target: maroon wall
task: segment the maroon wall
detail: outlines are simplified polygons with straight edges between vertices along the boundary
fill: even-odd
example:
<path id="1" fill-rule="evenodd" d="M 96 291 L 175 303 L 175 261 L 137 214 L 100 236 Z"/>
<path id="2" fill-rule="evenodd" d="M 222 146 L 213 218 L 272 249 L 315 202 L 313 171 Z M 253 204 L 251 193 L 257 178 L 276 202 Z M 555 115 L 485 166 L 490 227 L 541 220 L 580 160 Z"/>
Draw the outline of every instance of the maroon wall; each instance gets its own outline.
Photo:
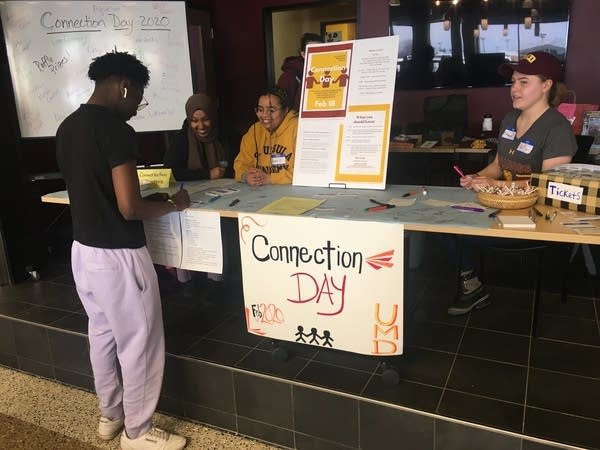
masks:
<path id="1" fill-rule="evenodd" d="M 600 89 L 599 85 L 600 71 L 600 53 L 597 48 L 597 44 L 600 12 L 600 0 L 572 0 L 572 6 L 566 67 L 566 81 L 569 88 L 575 91 L 578 103 L 600 103 Z"/>
<path id="2" fill-rule="evenodd" d="M 312 3 L 316 0 L 260 0 L 229 2 L 218 1 L 197 0 L 189 3 L 195 6 L 211 6 L 215 33 L 214 42 L 215 58 L 217 77 L 217 87 L 225 116 L 230 118 L 230 126 L 239 132 L 244 132 L 256 119 L 253 109 L 256 103 L 256 93 L 258 89 L 266 87 L 267 79 L 263 16 L 263 8 Z"/>

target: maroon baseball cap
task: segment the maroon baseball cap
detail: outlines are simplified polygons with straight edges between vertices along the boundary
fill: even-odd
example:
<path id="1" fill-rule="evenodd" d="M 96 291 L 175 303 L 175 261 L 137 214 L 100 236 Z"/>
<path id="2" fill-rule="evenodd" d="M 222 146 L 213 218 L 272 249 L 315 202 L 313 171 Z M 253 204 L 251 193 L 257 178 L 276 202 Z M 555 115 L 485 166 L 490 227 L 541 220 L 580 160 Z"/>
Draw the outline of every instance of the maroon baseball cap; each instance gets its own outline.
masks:
<path id="1" fill-rule="evenodd" d="M 563 75 L 560 61 L 552 55 L 546 52 L 536 51 L 527 54 L 521 58 L 517 64 L 513 64 L 505 63 L 499 66 L 498 73 L 509 79 L 514 71 L 528 75 L 542 75 L 554 81 L 562 81 Z"/>

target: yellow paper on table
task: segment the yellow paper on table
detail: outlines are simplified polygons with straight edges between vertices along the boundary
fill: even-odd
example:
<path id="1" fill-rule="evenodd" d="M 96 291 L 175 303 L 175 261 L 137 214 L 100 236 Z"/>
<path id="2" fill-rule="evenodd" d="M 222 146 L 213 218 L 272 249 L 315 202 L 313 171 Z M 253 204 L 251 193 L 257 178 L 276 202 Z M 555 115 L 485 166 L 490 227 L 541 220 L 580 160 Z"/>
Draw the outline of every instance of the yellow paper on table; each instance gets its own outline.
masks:
<path id="1" fill-rule="evenodd" d="M 326 201 L 323 199 L 302 198 L 296 197 L 281 197 L 281 198 L 267 205 L 258 211 L 260 213 L 289 215 L 300 215 L 320 205 Z"/>
<path id="2" fill-rule="evenodd" d="M 149 188 L 168 188 L 170 183 L 174 181 L 171 168 L 145 168 L 143 169 L 138 169 L 137 172 L 139 180 L 148 182 L 150 184 Z"/>

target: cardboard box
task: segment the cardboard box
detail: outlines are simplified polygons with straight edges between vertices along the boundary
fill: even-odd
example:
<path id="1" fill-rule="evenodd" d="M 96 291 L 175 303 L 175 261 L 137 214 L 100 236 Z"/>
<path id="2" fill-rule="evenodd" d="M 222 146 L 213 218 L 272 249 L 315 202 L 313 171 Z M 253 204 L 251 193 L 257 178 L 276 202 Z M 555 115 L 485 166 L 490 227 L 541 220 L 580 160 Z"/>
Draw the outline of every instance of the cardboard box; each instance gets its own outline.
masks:
<path id="1" fill-rule="evenodd" d="M 573 164 L 570 169 L 567 165 L 544 173 L 531 175 L 531 184 L 539 188 L 538 203 L 550 206 L 599 215 L 600 211 L 600 166 L 595 166 L 580 164 Z"/>

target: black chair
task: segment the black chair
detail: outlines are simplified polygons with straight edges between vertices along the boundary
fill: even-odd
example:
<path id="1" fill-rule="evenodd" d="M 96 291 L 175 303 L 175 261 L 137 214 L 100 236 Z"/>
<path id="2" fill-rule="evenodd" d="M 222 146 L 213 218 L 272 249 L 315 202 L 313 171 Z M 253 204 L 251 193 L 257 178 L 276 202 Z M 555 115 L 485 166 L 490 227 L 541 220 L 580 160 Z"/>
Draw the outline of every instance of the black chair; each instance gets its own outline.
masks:
<path id="1" fill-rule="evenodd" d="M 511 255 L 512 258 L 532 257 L 534 262 L 532 274 L 533 276 L 533 297 L 531 327 L 531 337 L 537 337 L 537 331 L 539 318 L 540 300 L 542 289 L 543 263 L 546 251 L 553 246 L 558 244 L 541 241 L 539 242 L 526 241 L 521 242 L 514 242 L 513 246 L 492 245 L 481 248 L 481 276 L 485 283 L 485 259 L 486 255 L 495 253 L 503 255 Z M 567 288 L 566 266 L 565 262 L 567 257 L 564 245 L 561 248 L 562 274 L 561 285 L 561 301 L 566 301 Z"/>
<path id="2" fill-rule="evenodd" d="M 576 135 L 577 148 L 577 152 L 573 157 L 571 163 L 589 163 L 589 152 L 592 145 L 594 141 L 594 136 L 584 135 Z"/>

